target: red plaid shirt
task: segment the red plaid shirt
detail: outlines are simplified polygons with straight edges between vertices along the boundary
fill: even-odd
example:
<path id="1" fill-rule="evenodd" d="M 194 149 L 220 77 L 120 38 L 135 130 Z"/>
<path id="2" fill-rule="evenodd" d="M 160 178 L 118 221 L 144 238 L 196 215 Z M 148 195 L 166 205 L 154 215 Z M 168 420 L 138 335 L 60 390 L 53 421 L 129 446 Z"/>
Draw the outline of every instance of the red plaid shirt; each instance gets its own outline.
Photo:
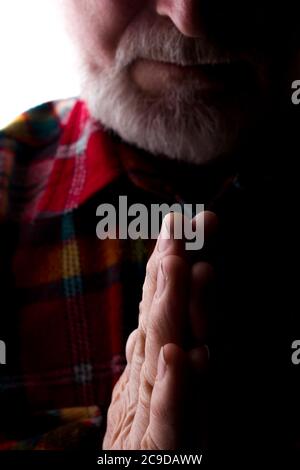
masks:
<path id="1" fill-rule="evenodd" d="M 132 202 L 182 202 L 186 198 L 202 204 L 201 194 L 211 197 L 205 186 L 205 178 L 195 167 L 152 157 L 122 142 L 114 135 L 104 131 L 100 124 L 91 119 L 84 103 L 74 99 L 42 105 L 24 114 L 0 134 L 0 218 L 1 222 L 0 265 L 2 291 L 1 303 L 0 339 L 4 340 L 7 348 L 7 366 L 0 366 L 0 449 L 61 449 L 100 445 L 106 414 L 113 386 L 123 370 L 125 343 L 130 332 L 137 326 L 138 310 L 147 259 L 152 252 L 155 240 L 98 240 L 96 236 L 96 207 L 102 203 L 116 203 L 119 195 L 127 195 Z"/>
<path id="2" fill-rule="evenodd" d="M 224 177 L 224 170 L 216 171 L 152 156 L 124 143 L 112 133 L 107 132 L 90 117 L 84 102 L 73 99 L 43 105 L 24 114 L 0 134 L 0 258 L 1 292 L 0 339 L 6 343 L 7 365 L 0 365 L 0 449 L 96 449 L 100 447 L 113 386 L 125 366 L 124 350 L 128 335 L 136 327 L 146 264 L 156 240 L 99 240 L 96 236 L 96 209 L 102 202 L 117 205 L 119 196 L 126 195 L 129 203 L 137 202 L 146 204 L 168 202 L 210 203 L 219 215 L 221 235 L 213 255 L 218 285 L 217 314 L 212 320 L 209 342 L 214 362 L 215 383 L 211 393 L 212 407 L 209 422 L 223 443 L 226 436 L 236 446 L 254 442 L 251 424 L 255 427 L 256 444 L 270 442 L 273 448 L 288 438 L 288 403 L 295 414 L 291 392 L 299 390 L 298 385 L 289 386 L 288 370 L 290 361 L 287 337 L 292 324 L 289 313 L 295 311 L 287 261 L 296 257 L 289 230 L 278 228 L 278 212 L 283 197 L 293 185 L 280 174 L 271 184 L 265 181 L 258 182 L 251 176 L 251 185 L 245 190 L 245 178 Z M 263 163 L 268 152 L 274 161 L 276 150 L 281 157 L 281 149 L 256 149 L 257 158 Z M 228 421 L 237 431 L 234 435 L 228 434 Z M 285 396 L 278 390 L 277 383 L 285 384 Z M 270 362 L 270 343 L 275 345 Z M 285 212 L 289 204 L 283 203 Z"/>

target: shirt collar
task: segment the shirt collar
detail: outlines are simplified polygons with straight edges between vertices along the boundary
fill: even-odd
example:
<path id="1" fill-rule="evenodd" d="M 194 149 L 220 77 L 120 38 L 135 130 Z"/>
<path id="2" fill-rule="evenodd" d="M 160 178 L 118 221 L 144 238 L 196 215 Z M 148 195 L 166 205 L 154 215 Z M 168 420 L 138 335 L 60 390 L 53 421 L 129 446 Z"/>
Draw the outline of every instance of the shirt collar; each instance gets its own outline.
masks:
<path id="1" fill-rule="evenodd" d="M 77 100 L 68 118 L 62 127 L 62 131 L 52 163 L 52 167 L 41 196 L 36 207 L 35 218 L 45 218 L 65 213 L 74 210 L 85 202 L 96 193 L 125 173 L 134 185 L 146 191 L 152 192 L 181 201 L 194 199 L 193 195 L 197 194 L 197 203 L 205 203 L 200 198 L 210 198 L 231 184 L 233 178 L 230 172 L 227 177 L 224 185 L 224 174 L 217 175 L 212 185 L 209 172 L 198 165 L 191 165 L 168 159 L 156 157 L 140 150 L 123 142 L 115 135 L 105 130 L 102 125 L 91 117 L 84 101 Z"/>
<path id="2" fill-rule="evenodd" d="M 58 215 L 72 210 L 84 203 L 91 196 L 119 176 L 121 169 L 116 155 L 116 151 L 111 140 L 106 132 L 90 116 L 84 102 L 78 100 L 72 110 L 68 119 L 62 127 L 62 131 L 53 161 L 52 168 L 36 210 L 37 217 L 44 217 Z"/>

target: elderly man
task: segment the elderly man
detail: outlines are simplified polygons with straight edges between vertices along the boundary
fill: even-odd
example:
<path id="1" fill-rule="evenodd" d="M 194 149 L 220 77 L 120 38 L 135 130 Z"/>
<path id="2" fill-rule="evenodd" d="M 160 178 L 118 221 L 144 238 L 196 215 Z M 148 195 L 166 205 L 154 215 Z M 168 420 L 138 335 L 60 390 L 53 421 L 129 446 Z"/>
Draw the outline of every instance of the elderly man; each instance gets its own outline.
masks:
<path id="1" fill-rule="evenodd" d="M 0 134 L 1 178 L 1 236 L 2 308 L 0 334 L 6 346 L 7 364 L 0 369 L 1 448 L 77 449 L 102 445 L 106 449 L 171 449 L 231 446 L 230 453 L 245 447 L 249 450 L 296 443 L 288 419 L 295 386 L 288 375 L 291 325 L 291 255 L 295 256 L 293 217 L 289 215 L 296 139 L 296 107 L 291 104 L 291 83 L 295 78 L 299 45 L 295 10 L 259 2 L 180 0 L 63 0 L 63 6 L 68 28 L 78 48 L 82 80 L 82 98 L 48 103 L 26 113 Z M 150 239 L 96 238 L 97 206 L 108 203 L 116 207 L 120 196 L 125 194 L 130 204 L 142 203 L 149 208 L 154 203 L 204 204 L 207 210 L 187 223 L 198 230 L 205 224 L 205 249 L 188 253 L 183 240 L 174 236 L 176 222 L 185 223 L 180 214 L 167 216 L 156 244 Z"/>

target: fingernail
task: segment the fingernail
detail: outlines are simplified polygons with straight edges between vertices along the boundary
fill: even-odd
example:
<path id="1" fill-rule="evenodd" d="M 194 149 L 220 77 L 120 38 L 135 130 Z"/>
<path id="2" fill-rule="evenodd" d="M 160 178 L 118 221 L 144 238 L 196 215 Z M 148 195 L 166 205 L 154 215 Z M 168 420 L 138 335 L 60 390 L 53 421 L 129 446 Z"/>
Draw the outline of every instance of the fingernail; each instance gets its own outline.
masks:
<path id="1" fill-rule="evenodd" d="M 164 348 L 162 347 L 160 351 L 158 362 L 157 373 L 157 377 L 155 378 L 159 381 L 161 381 L 164 377 L 166 372 L 167 366 L 164 355 Z"/>
<path id="2" fill-rule="evenodd" d="M 157 283 L 155 296 L 158 298 L 160 298 L 165 288 L 166 282 L 166 278 L 163 267 L 163 260 L 160 260 L 160 263 L 158 271 L 157 279 Z"/>
<path id="3" fill-rule="evenodd" d="M 164 220 L 162 225 L 160 234 L 159 236 L 158 251 L 161 252 L 165 251 L 168 247 L 170 243 L 170 237 L 171 239 L 170 230 L 170 219 L 168 219 L 168 223 L 166 220 Z"/>

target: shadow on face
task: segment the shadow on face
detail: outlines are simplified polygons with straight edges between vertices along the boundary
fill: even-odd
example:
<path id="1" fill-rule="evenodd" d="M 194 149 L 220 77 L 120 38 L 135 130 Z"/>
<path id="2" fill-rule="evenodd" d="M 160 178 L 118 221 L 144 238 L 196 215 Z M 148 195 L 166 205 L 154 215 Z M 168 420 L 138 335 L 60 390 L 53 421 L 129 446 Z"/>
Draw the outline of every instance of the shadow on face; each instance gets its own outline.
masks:
<path id="1" fill-rule="evenodd" d="M 153 153 L 191 161 L 206 162 L 218 159 L 222 155 L 231 154 L 243 135 L 255 135 L 255 128 L 270 123 L 290 100 L 290 83 L 296 79 L 297 53 L 300 49 L 296 23 L 299 7 L 291 6 L 288 1 L 283 5 L 270 5 L 268 1 L 246 0 L 242 2 L 235 0 L 159 0 L 142 2 L 138 0 L 64 0 L 70 29 L 77 43 L 83 72 L 82 90 L 93 116 L 120 135 L 123 139 Z"/>

